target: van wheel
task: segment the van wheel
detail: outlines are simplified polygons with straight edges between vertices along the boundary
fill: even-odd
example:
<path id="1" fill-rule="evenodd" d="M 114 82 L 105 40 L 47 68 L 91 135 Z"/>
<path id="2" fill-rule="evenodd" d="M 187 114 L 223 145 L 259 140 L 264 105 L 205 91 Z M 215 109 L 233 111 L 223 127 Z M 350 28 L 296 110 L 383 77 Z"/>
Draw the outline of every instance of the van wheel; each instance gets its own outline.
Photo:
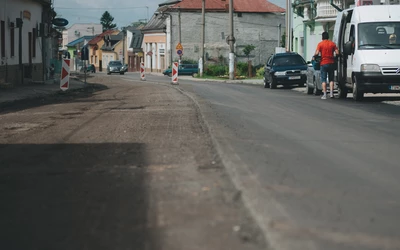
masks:
<path id="1" fill-rule="evenodd" d="M 270 89 L 276 89 L 277 87 L 277 85 L 276 80 L 272 77 L 271 76 L 271 81 L 269 85 Z"/>
<path id="2" fill-rule="evenodd" d="M 348 91 L 346 87 L 345 86 L 341 86 L 341 84 L 338 84 L 338 96 L 340 99 L 344 99 L 347 98 Z"/>
<path id="3" fill-rule="evenodd" d="M 363 99 L 364 95 L 365 94 L 361 91 L 359 89 L 356 77 L 354 77 L 353 80 L 353 99 L 356 101 L 361 101 Z"/>

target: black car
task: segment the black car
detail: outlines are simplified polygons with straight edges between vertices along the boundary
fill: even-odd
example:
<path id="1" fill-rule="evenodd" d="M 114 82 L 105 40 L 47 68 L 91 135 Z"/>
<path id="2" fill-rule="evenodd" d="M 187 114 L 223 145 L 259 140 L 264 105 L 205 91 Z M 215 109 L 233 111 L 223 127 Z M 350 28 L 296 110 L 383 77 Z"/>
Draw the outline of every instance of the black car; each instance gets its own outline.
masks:
<path id="1" fill-rule="evenodd" d="M 277 53 L 271 56 L 268 60 L 266 65 L 264 69 L 264 87 L 267 88 L 275 89 L 278 85 L 282 85 L 286 86 L 291 85 L 297 85 L 302 87 L 307 81 L 307 74 L 308 66 L 306 62 L 301 55 L 294 52 L 287 52 L 285 53 Z"/>

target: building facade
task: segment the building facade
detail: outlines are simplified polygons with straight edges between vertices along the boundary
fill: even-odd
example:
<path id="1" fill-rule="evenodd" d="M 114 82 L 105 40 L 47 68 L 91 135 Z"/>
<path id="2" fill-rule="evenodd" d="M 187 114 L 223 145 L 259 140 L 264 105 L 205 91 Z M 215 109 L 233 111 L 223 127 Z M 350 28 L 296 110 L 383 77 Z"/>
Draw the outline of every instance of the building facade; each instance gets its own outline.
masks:
<path id="1" fill-rule="evenodd" d="M 201 37 L 202 31 L 202 0 L 189 1 L 191 0 L 173 1 L 162 3 L 142 31 L 144 35 L 143 48 L 145 56 L 146 71 L 161 71 L 170 66 L 172 61 L 182 60 L 196 62 L 202 57 L 201 53 L 202 41 Z M 233 24 L 234 28 L 236 61 L 248 61 L 243 52 L 244 47 L 248 45 L 254 45 L 256 49 L 251 52 L 250 57 L 254 65 L 265 63 L 270 54 L 274 53 L 276 47 L 280 47 L 280 30 L 285 28 L 285 10 L 267 1 L 261 0 L 255 0 L 250 4 L 244 0 L 237 0 L 234 4 L 234 13 Z M 206 62 L 227 62 L 230 48 L 226 40 L 229 35 L 229 14 L 227 1 L 206 1 L 204 52 Z M 180 43 L 183 48 L 183 54 L 179 57 L 176 47 Z"/>
<path id="2" fill-rule="evenodd" d="M 63 50 L 66 50 L 69 43 L 83 36 L 94 36 L 102 33 L 102 26 L 101 24 L 91 23 L 75 23 L 68 28 L 62 31 L 62 44 L 61 46 Z"/>
<path id="3" fill-rule="evenodd" d="M 52 11 L 50 0 L 15 0 L 11 1 L 5 0 L 0 0 L 0 84 L 4 83 L 21 84 L 32 82 L 41 82 L 45 80 L 47 71 L 51 57 L 54 56 L 51 47 L 52 43 L 51 30 Z"/>

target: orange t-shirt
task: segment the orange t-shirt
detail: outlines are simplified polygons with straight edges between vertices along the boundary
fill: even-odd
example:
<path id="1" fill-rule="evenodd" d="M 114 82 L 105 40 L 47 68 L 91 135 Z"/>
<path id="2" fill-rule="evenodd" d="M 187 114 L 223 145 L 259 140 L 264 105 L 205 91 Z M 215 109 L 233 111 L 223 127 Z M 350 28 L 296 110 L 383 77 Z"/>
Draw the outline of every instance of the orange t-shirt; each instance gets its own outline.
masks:
<path id="1" fill-rule="evenodd" d="M 334 54 L 335 50 L 337 50 L 337 47 L 335 43 L 329 40 L 324 40 L 320 42 L 317 47 L 317 51 L 319 51 L 321 55 L 321 60 L 320 65 L 331 64 L 335 63 Z"/>

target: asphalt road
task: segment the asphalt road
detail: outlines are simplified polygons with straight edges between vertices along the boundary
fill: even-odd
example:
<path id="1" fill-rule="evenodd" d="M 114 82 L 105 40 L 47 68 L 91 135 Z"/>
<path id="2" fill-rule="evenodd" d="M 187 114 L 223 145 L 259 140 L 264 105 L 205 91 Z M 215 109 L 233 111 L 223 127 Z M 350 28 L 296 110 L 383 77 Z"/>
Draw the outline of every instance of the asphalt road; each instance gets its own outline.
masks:
<path id="1" fill-rule="evenodd" d="M 349 98 L 345 100 L 321 100 L 317 97 L 288 89 L 269 90 L 259 86 L 253 86 L 204 82 L 194 82 L 186 78 L 180 78 L 178 88 L 192 96 L 198 104 L 207 123 L 225 165 L 236 185 L 242 192 L 243 198 L 263 230 L 270 245 L 276 250 L 312 249 L 400 249 L 400 161 L 399 157 L 400 143 L 400 108 L 395 105 L 400 100 L 398 96 L 369 97 L 363 103 L 357 103 Z M 169 82 L 165 77 L 148 76 L 148 81 Z"/>
<path id="2" fill-rule="evenodd" d="M 98 74 L 88 80 L 101 84 L 79 91 L 22 101 L 0 109 L 0 198 L 0 248 L 10 250 L 55 250 L 81 249 L 86 250 L 132 250 L 217 250 L 221 249 L 244 250 L 259 250 L 267 247 L 259 228 L 243 205 L 241 198 L 222 165 L 203 123 L 198 109 L 189 97 L 166 85 L 124 80 L 118 75 L 109 76 Z"/>

